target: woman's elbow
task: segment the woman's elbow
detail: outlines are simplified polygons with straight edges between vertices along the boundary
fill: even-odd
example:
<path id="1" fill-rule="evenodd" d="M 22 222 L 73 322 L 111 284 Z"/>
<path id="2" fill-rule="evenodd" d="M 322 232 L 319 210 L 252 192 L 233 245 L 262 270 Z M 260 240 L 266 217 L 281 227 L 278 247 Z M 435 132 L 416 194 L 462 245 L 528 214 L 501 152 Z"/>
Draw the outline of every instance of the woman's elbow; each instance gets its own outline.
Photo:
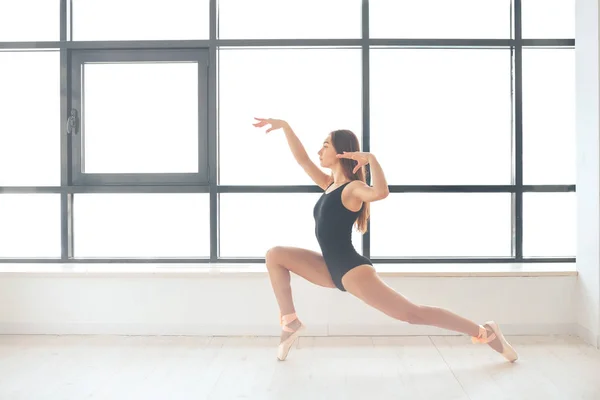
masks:
<path id="1" fill-rule="evenodd" d="M 381 191 L 380 196 L 380 200 L 384 199 L 388 197 L 390 193 L 389 191 L 389 187 L 387 186 L 385 186 Z"/>
<path id="2" fill-rule="evenodd" d="M 372 201 L 377 201 L 382 200 L 388 197 L 389 193 L 389 189 L 387 187 L 385 188 L 380 190 L 374 193 L 374 197 Z"/>

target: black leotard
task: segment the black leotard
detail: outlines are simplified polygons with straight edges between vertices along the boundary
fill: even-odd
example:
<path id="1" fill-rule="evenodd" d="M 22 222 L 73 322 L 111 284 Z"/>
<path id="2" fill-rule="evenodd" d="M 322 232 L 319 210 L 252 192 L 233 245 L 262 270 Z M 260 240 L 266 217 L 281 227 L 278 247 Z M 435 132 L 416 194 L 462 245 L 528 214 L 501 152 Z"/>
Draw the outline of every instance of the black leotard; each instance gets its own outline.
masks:
<path id="1" fill-rule="evenodd" d="M 328 193 L 324 192 L 314 207 L 315 233 L 321 249 L 326 265 L 337 288 L 342 291 L 346 291 L 342 284 L 342 277 L 353 268 L 365 264 L 372 265 L 371 261 L 357 252 L 353 246 L 351 239 L 352 235 L 352 227 L 360 211 L 354 212 L 346 208 L 342 202 L 342 191 L 348 182 Z"/>

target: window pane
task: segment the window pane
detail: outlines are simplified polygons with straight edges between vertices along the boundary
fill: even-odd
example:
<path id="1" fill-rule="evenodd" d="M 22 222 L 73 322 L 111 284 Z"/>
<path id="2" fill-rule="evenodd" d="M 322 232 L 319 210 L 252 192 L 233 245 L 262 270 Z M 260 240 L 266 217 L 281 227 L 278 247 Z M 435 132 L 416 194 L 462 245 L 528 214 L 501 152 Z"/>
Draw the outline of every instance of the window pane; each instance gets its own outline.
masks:
<path id="1" fill-rule="evenodd" d="M 371 256 L 378 257 L 506 257 L 511 255 L 511 194 L 507 193 L 480 194 L 476 193 L 446 193 L 442 194 L 424 193 L 407 193 L 399 194 L 393 193 L 385 200 L 371 204 Z"/>
<path id="2" fill-rule="evenodd" d="M 350 129 L 360 138 L 362 134 L 361 77 L 361 51 L 356 49 L 251 50 L 220 50 L 219 105 L 220 184 L 233 185 L 287 185 L 314 184 L 293 158 L 282 130 L 265 134 L 266 129 L 258 129 L 252 126 L 255 117 L 284 119 L 288 121 L 302 142 L 312 160 L 319 165 L 317 154 L 329 132 L 336 129 Z"/>
<path id="3" fill-rule="evenodd" d="M 566 193 L 523 193 L 523 251 L 525 257 L 558 257 L 563 256 L 576 257 L 576 193 L 571 191 Z"/>
<path id="4" fill-rule="evenodd" d="M 2 0 L 0 3 L 0 41 L 58 41 L 60 37 L 60 0 Z"/>
<path id="5" fill-rule="evenodd" d="M 187 173 L 198 172 L 198 64 L 191 63 L 133 63 L 111 64 L 85 64 L 84 79 L 84 173 Z"/>
<path id="6" fill-rule="evenodd" d="M 263 0 L 242 1 L 236 0 L 219 0 L 219 37 L 229 39 L 255 39 L 336 38 L 361 38 L 361 1 L 357 0 L 308 0 L 297 1 Z"/>
<path id="7" fill-rule="evenodd" d="M 575 98 L 575 49 L 523 49 L 523 175 L 525 184 L 574 184 L 576 175 Z"/>
<path id="8" fill-rule="evenodd" d="M 522 3 L 522 37 L 527 38 L 546 39 L 544 38 L 557 39 L 571 39 L 575 38 L 575 0 L 524 0 Z"/>
<path id="9" fill-rule="evenodd" d="M 456 0 L 452 1 L 444 0 L 369 0 L 369 12 L 370 22 L 369 29 L 371 38 L 456 38 L 460 39 L 479 38 L 510 38 L 511 0 Z"/>
<path id="10" fill-rule="evenodd" d="M 209 39 L 209 0 L 180 0 L 158 1 L 136 0 L 73 0 L 73 38 L 78 41 L 87 40 L 168 40 Z"/>
<path id="11" fill-rule="evenodd" d="M 267 250 L 272 247 L 280 245 L 304 248 L 320 252 L 319 246 L 315 236 L 315 223 L 313 213 L 313 209 L 321 194 L 314 193 L 258 194 L 253 193 L 235 194 L 220 194 L 220 257 L 264 257 Z M 356 250 L 360 253 L 362 249 L 362 235 L 353 229 L 353 243 Z"/>
<path id="12" fill-rule="evenodd" d="M 209 237 L 209 194 L 75 194 L 74 211 L 75 257 L 171 257 L 175 258 L 198 257 L 208 257 L 210 252 Z"/>
<path id="13" fill-rule="evenodd" d="M 376 49 L 371 52 L 371 151 L 376 154 L 381 162 L 390 184 L 511 184 L 511 95 L 510 56 L 509 50 L 425 49 Z"/>
<path id="14" fill-rule="evenodd" d="M 0 52 L 0 105 L 1 109 L 0 126 L 0 186 L 49 186 L 60 185 L 60 69 L 58 52 Z"/>
<path id="15" fill-rule="evenodd" d="M 19 258 L 60 258 L 61 252 L 60 194 L 0 194 L 0 257 Z"/>

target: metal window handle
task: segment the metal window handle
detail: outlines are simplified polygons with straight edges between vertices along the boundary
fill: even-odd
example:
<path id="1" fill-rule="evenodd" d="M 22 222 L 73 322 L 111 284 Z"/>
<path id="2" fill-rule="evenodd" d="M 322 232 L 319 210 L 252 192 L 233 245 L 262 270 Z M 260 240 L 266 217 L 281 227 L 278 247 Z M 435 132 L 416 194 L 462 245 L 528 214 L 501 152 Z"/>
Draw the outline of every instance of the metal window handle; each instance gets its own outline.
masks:
<path id="1" fill-rule="evenodd" d="M 71 109 L 71 112 L 69 117 L 67 120 L 67 133 L 70 134 L 77 134 L 79 129 L 79 122 L 78 111 L 75 109 Z"/>

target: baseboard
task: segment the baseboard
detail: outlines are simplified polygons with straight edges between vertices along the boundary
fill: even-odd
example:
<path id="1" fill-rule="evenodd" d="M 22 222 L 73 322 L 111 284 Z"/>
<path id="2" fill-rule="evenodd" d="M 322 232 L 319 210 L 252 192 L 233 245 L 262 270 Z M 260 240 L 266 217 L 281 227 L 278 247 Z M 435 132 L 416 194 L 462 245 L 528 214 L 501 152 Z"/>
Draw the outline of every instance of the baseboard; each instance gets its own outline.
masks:
<path id="1" fill-rule="evenodd" d="M 595 347 L 596 348 L 600 349 L 600 335 L 596 335 L 591 331 L 587 328 L 577 323 L 576 328 L 576 332 L 577 336 L 583 340 L 585 342 Z"/>
<path id="2" fill-rule="evenodd" d="M 45 335 L 138 335 L 142 336 L 167 335 L 213 336 L 280 336 L 280 327 L 276 324 L 262 325 L 232 325 L 166 324 L 120 323 L 113 324 L 101 323 L 83 323 L 75 322 L 56 324 L 30 323 L 0 323 L 0 334 L 13 334 L 26 335 L 30 334 Z M 398 323 L 382 325 L 374 324 L 307 324 L 305 335 L 312 336 L 428 336 L 458 335 L 451 331 L 433 327 L 412 325 L 399 322 Z M 589 343 L 593 343 L 593 335 L 580 325 L 570 324 L 502 324 L 502 330 L 506 335 L 577 335 Z"/>

